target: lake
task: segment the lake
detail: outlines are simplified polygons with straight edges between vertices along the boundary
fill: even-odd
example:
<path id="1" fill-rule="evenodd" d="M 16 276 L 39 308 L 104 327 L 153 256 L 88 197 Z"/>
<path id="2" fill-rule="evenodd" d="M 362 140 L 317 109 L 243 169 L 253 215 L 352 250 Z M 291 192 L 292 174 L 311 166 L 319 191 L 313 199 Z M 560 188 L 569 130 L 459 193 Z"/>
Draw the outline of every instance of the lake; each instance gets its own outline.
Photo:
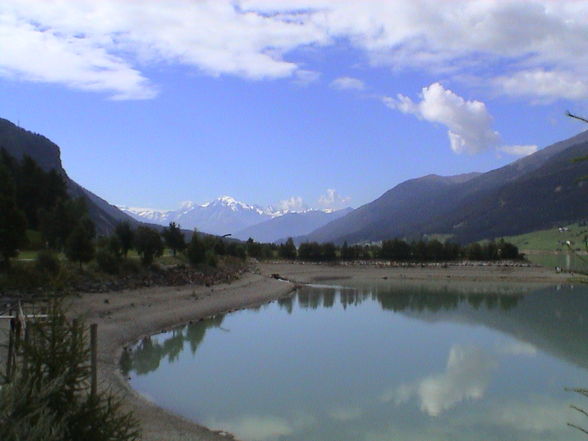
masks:
<path id="1" fill-rule="evenodd" d="M 478 440 L 490 441 L 585 440 L 587 436 L 567 425 L 568 421 L 588 428 L 588 419 L 569 407 L 570 403 L 588 409 L 588 399 L 565 388 L 588 387 L 588 287 L 523 288 L 510 286 L 462 285 L 433 286 L 383 283 L 347 287 L 315 286 L 300 288 L 292 297 L 259 307 L 218 316 L 139 341 L 121 362 L 133 388 L 162 407 L 214 429 L 226 430 L 246 441 L 288 440 L 293 441 L 437 441 Z"/>

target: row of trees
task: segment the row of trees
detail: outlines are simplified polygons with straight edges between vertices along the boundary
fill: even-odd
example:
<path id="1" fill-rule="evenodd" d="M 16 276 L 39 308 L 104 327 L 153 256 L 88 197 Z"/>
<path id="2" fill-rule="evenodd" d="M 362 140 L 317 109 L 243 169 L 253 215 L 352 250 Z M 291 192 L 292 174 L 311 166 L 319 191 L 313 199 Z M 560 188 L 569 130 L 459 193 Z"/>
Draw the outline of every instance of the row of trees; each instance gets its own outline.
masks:
<path id="1" fill-rule="evenodd" d="M 205 264 L 216 266 L 219 256 L 229 255 L 241 258 L 246 258 L 246 250 L 245 246 L 234 241 L 227 241 L 220 237 L 204 235 L 193 231 L 191 238 L 188 242 L 184 233 L 178 224 L 172 222 L 160 232 L 152 228 L 143 226 L 133 229 L 128 222 L 119 223 L 111 236 L 102 238 L 97 242 L 96 260 L 101 268 L 109 272 L 113 272 L 123 258 L 126 258 L 130 250 L 135 250 L 144 265 L 151 265 L 156 258 L 161 257 L 166 247 L 171 250 L 173 257 L 183 254 L 192 265 Z"/>
<path id="2" fill-rule="evenodd" d="M 517 259 L 521 257 L 518 248 L 514 245 L 501 239 L 497 241 L 490 241 L 483 243 L 474 243 L 464 246 L 450 242 L 443 243 L 438 240 L 408 242 L 400 239 L 386 240 L 380 245 L 349 245 L 346 241 L 341 247 L 331 243 L 306 242 L 301 244 L 297 249 L 291 237 L 286 242 L 280 245 L 255 243 L 251 238 L 247 243 L 248 255 L 259 258 L 281 258 L 289 260 L 322 261 L 383 259 L 387 260 L 423 262 L 436 261 L 449 261 L 462 259 L 484 261 L 504 259 Z M 254 251 L 253 255 L 250 250 Z"/>

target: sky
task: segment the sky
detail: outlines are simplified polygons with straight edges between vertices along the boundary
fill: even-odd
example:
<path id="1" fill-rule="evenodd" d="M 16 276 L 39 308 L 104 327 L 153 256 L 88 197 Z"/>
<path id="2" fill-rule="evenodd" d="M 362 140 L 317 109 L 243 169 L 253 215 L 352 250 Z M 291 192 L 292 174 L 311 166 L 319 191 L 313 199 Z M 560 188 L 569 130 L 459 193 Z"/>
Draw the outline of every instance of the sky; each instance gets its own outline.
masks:
<path id="1" fill-rule="evenodd" d="M 61 147 L 63 164 L 71 178 L 113 204 L 174 210 L 184 201 L 205 202 L 226 194 L 244 202 L 289 209 L 359 207 L 403 181 L 429 174 L 449 175 L 494 169 L 586 129 L 582 123 L 564 116 L 566 111 L 588 116 L 588 1 L 394 0 L 1 0 L 0 5 L 0 116 L 51 139 Z"/>

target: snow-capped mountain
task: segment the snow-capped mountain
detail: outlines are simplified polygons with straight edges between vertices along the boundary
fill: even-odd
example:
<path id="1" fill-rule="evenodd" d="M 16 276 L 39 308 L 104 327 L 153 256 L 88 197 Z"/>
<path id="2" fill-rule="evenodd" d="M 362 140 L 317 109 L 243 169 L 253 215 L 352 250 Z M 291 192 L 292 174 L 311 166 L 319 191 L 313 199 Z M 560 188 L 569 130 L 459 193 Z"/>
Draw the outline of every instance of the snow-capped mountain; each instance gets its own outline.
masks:
<path id="1" fill-rule="evenodd" d="M 302 212 L 282 212 L 283 214 L 246 228 L 232 235 L 239 239 L 246 240 L 250 237 L 259 242 L 277 242 L 292 237 L 304 236 L 334 220 L 342 217 L 352 211 L 351 207 L 338 210 L 306 210 Z"/>
<path id="2" fill-rule="evenodd" d="M 201 204 L 190 202 L 184 202 L 178 210 L 162 210 L 143 208 L 119 206 L 121 210 L 140 221 L 149 222 L 163 225 L 167 225 L 171 222 L 175 222 L 185 229 L 195 229 L 208 233 L 220 235 L 231 234 L 279 215 L 281 214 L 271 209 L 264 209 L 256 205 L 247 204 L 236 200 L 229 196 L 222 196 L 212 201 Z"/>
<path id="3" fill-rule="evenodd" d="M 143 208 L 119 206 L 121 210 L 140 221 L 163 225 L 167 225 L 171 222 L 175 222 L 185 229 L 196 229 L 203 232 L 219 235 L 230 234 L 239 238 L 248 233 L 248 228 L 265 222 L 272 219 L 294 214 L 300 215 L 298 226 L 309 223 L 301 219 L 307 215 L 314 220 L 309 225 L 315 226 L 318 218 L 322 218 L 322 211 L 309 209 L 297 211 L 278 209 L 271 207 L 266 208 L 241 202 L 229 196 L 222 196 L 214 200 L 201 204 L 190 202 L 185 202 L 176 210 L 162 210 Z M 286 229 L 281 230 L 278 238 L 300 234 L 297 227 L 290 235 Z M 333 210 L 324 210 L 324 213 L 332 214 Z M 265 239 L 265 235 L 261 235 L 255 240 Z M 325 216 L 326 220 L 332 216 Z M 257 229 L 254 236 L 258 236 Z M 272 238 L 276 235 L 272 234 Z"/>

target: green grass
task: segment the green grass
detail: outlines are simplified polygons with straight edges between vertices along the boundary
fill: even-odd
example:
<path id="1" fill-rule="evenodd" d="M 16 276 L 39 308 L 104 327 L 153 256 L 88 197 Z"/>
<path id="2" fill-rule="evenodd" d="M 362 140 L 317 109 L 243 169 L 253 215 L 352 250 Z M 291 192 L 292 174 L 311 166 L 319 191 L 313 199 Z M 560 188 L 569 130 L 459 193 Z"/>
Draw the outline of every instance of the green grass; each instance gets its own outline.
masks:
<path id="1" fill-rule="evenodd" d="M 22 250 L 24 251 L 20 251 L 17 257 L 18 260 L 35 260 L 37 256 L 38 252 L 37 250 Z"/>
<path id="2" fill-rule="evenodd" d="M 558 228 L 554 228 L 532 232 L 515 236 L 504 237 L 505 240 L 514 244 L 521 250 L 546 251 L 565 251 L 570 249 L 564 242 L 569 241 L 574 250 L 585 250 L 584 238 L 588 235 L 588 226 L 582 226 L 578 224 L 572 224 L 566 226 L 569 230 L 561 233 Z"/>

